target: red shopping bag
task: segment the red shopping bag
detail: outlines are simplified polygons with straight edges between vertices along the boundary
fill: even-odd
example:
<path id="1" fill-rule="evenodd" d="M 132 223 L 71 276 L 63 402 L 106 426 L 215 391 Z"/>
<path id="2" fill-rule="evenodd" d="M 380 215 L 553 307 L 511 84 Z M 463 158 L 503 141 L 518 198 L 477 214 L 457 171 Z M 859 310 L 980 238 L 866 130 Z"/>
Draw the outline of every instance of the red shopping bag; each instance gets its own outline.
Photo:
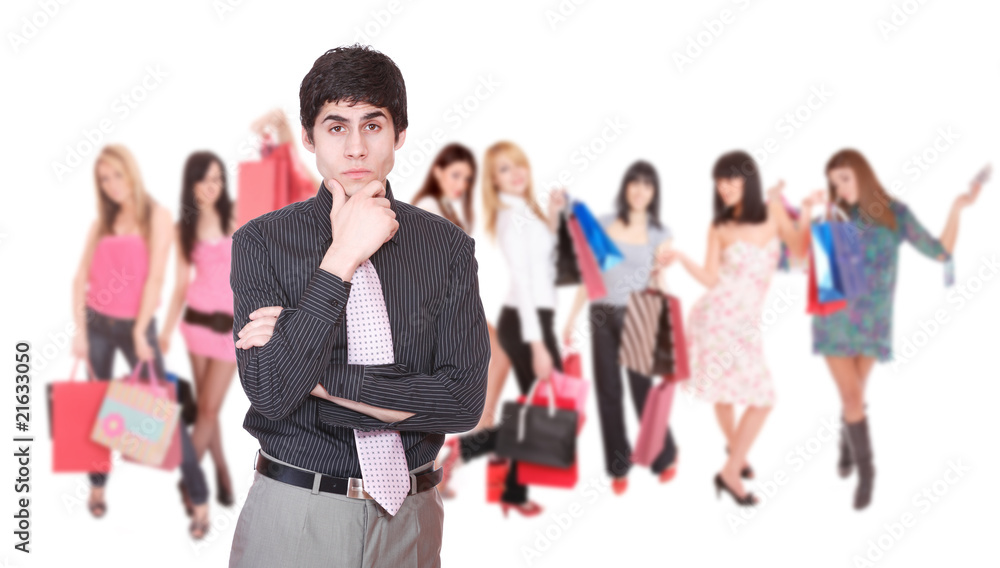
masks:
<path id="1" fill-rule="evenodd" d="M 165 454 L 161 464 L 145 463 L 122 453 L 124 461 L 138 463 L 163 470 L 172 471 L 180 465 L 182 460 L 182 450 L 180 428 L 184 427 L 182 420 L 178 420 L 174 429 L 172 441 Z M 156 377 L 152 364 L 150 364 L 150 383 L 144 384 L 138 381 L 138 374 L 142 366 L 141 362 L 133 371 L 132 375 L 126 379 L 137 385 L 146 387 L 151 393 L 165 395 L 172 403 L 177 401 L 176 387 Z M 156 381 L 158 385 L 152 382 Z"/>
<path id="2" fill-rule="evenodd" d="M 277 162 L 266 159 L 252 162 L 243 162 L 239 164 L 236 204 L 237 225 L 241 226 L 252 219 L 275 209 L 276 197 Z"/>
<path id="3" fill-rule="evenodd" d="M 578 220 L 575 216 L 571 216 L 568 224 L 570 233 L 574 246 L 582 279 L 588 293 L 589 300 L 594 301 L 604 298 L 607 293 L 600 270 L 593 252 L 588 243 Z"/>
<path id="4" fill-rule="evenodd" d="M 632 462 L 639 465 L 650 466 L 663 449 L 667 432 L 676 382 L 664 380 L 650 389 L 642 413 L 638 436 L 631 457 Z"/>
<path id="5" fill-rule="evenodd" d="M 318 189 L 304 164 L 293 155 L 294 149 L 291 143 L 281 145 L 275 152 L 283 152 L 284 156 L 278 156 L 288 164 L 285 173 L 287 188 L 284 192 L 287 203 L 282 204 L 281 206 L 314 197 Z"/>
<path id="6" fill-rule="evenodd" d="M 663 377 L 667 381 L 680 381 L 690 378 L 690 371 L 688 357 L 688 351 L 683 323 L 683 312 L 679 299 L 675 296 L 668 294 L 665 297 L 671 325 L 674 365 L 674 373 Z"/>
<path id="7" fill-rule="evenodd" d="M 498 503 L 505 488 L 506 482 L 506 478 L 509 472 L 509 460 L 502 458 L 491 458 L 487 464 L 487 492 L 486 499 L 487 503 Z"/>
<path id="8" fill-rule="evenodd" d="M 579 478 L 577 461 L 574 461 L 569 468 L 561 468 L 524 462 L 518 462 L 517 475 L 518 483 L 525 485 L 541 486 L 571 489 L 575 487 Z"/>
<path id="9" fill-rule="evenodd" d="M 53 472 L 66 473 L 99 472 L 106 473 L 111 470 L 111 454 L 108 448 L 91 441 L 90 433 L 108 387 L 108 381 L 94 380 L 93 371 L 87 381 L 74 381 L 79 360 L 75 360 L 68 380 L 50 383 L 52 446 L 53 455 L 52 464 Z"/>
<path id="10" fill-rule="evenodd" d="M 577 411 L 582 420 L 586 407 L 586 402 L 589 389 L 589 382 L 578 375 L 573 375 L 553 370 L 551 378 L 558 397 L 567 399 L 573 401 L 573 409 Z"/>
<path id="11" fill-rule="evenodd" d="M 262 158 L 257 161 L 243 162 L 239 164 L 237 192 L 237 222 L 240 226 L 253 218 L 315 195 L 317 189 L 303 164 L 294 157 L 291 142 L 273 146 L 266 144 L 261 151 Z"/>
<path id="12" fill-rule="evenodd" d="M 517 482 L 523 485 L 530 485 L 563 488 L 574 488 L 578 480 L 578 460 L 574 460 L 571 466 L 563 468 L 521 461 L 517 462 Z M 549 406 L 549 396 L 555 396 L 555 407 L 570 410 L 576 410 L 576 402 L 572 399 L 563 397 L 555 391 L 555 383 L 549 379 L 550 392 L 546 394 L 537 389 L 532 401 L 532 405 Z M 578 412 L 577 436 L 584 425 L 585 418 L 582 412 Z M 526 397 L 522 395 L 518 399 L 518 403 L 524 403 Z"/>
<path id="13" fill-rule="evenodd" d="M 567 347 L 566 355 L 563 358 L 562 365 L 564 374 L 574 377 L 582 377 L 583 375 L 582 370 L 581 357 L 578 351 L 572 350 Z"/>

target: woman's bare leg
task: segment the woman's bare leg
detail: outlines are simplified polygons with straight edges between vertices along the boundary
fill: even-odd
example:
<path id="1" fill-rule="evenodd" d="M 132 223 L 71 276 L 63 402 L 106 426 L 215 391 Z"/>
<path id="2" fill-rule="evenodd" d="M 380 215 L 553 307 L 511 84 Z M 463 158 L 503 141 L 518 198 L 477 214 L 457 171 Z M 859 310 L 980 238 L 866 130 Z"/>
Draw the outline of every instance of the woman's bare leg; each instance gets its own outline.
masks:
<path id="1" fill-rule="evenodd" d="M 720 473 L 724 482 L 741 497 L 745 495 L 740 473 L 746 462 L 746 458 L 754 442 L 758 436 L 771 410 L 771 406 L 750 406 L 744 412 L 734 433 L 733 440 L 730 445 L 730 454 Z"/>
<path id="2" fill-rule="evenodd" d="M 500 345 L 496 330 L 492 324 L 488 324 L 491 354 L 488 370 L 487 391 L 483 414 L 474 431 L 486 428 L 490 428 L 494 425 L 496 408 L 507 377 L 511 368 L 509 359 Z"/>
<path id="3" fill-rule="evenodd" d="M 200 388 L 197 395 L 198 415 L 191 438 L 196 454 L 200 460 L 218 430 L 218 415 L 231 382 L 236 370 L 236 363 L 214 359 L 210 359 Z"/>
<path id="4" fill-rule="evenodd" d="M 863 419 L 865 415 L 864 410 L 864 383 L 862 377 L 859 373 L 859 366 L 854 357 L 837 357 L 829 356 L 825 359 L 839 392 L 844 410 L 843 415 L 846 423 L 854 423 Z"/>
<path id="5" fill-rule="evenodd" d="M 717 420 L 726 440 L 727 448 L 727 452 L 731 450 L 735 442 L 736 427 L 734 409 L 732 404 L 718 403 L 714 405 Z M 743 463 L 740 467 L 741 470 L 749 464 Z"/>
<path id="6" fill-rule="evenodd" d="M 867 381 L 870 375 L 870 373 L 876 361 L 875 358 L 866 356 L 856 356 L 854 360 L 858 375 L 860 379 L 862 388 L 862 392 L 864 392 L 867 386 Z"/>
<path id="7" fill-rule="evenodd" d="M 839 390 L 844 408 L 844 416 L 850 444 L 849 448 L 858 472 L 858 481 L 854 498 L 854 507 L 861 510 L 870 504 L 873 488 L 874 470 L 869 429 L 865 411 L 864 394 L 865 381 L 874 363 L 868 357 L 825 357 Z"/>

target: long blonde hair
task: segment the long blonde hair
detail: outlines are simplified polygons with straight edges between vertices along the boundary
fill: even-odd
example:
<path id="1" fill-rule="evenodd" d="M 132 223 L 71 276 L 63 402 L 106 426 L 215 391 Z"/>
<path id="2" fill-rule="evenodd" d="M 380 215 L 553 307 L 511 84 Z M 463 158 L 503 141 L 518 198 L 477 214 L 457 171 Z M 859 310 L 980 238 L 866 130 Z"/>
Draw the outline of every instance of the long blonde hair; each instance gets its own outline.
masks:
<path id="1" fill-rule="evenodd" d="M 486 231 L 492 238 L 496 236 L 497 213 L 502 206 L 499 195 L 500 191 L 493 178 L 497 160 L 501 155 L 505 156 L 516 164 L 528 170 L 528 181 L 525 191 L 524 197 L 528 207 L 544 222 L 546 218 L 535 199 L 531 177 L 531 168 L 525 153 L 516 145 L 508 141 L 499 141 L 486 150 L 483 162 L 482 195 Z"/>
<path id="2" fill-rule="evenodd" d="M 101 189 L 98 167 L 102 161 L 118 169 L 125 177 L 132 190 L 132 194 L 136 223 L 144 240 L 149 241 L 151 222 L 152 203 L 146 192 L 144 184 L 136 161 L 133 155 L 125 146 L 117 144 L 109 144 L 103 148 L 95 161 L 94 170 L 94 178 L 98 209 L 99 231 L 100 236 L 110 235 L 114 233 L 114 225 L 115 219 L 120 209 L 119 205 L 110 199 Z"/>

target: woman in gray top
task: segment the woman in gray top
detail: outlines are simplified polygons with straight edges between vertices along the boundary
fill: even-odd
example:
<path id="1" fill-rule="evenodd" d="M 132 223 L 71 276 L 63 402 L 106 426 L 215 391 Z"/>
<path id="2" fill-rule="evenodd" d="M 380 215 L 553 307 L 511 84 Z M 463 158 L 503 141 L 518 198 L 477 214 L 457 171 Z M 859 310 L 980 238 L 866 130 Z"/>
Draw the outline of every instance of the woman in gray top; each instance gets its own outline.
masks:
<path id="1" fill-rule="evenodd" d="M 624 260 L 601 273 L 608 296 L 590 304 L 589 316 L 594 372 L 607 471 L 613 478 L 612 487 L 616 494 L 622 494 L 627 489 L 627 473 L 631 466 L 631 448 L 625 429 L 623 402 L 622 366 L 617 361 L 626 306 L 630 292 L 643 290 L 650 286 L 660 287 L 657 276 L 664 265 L 671 238 L 670 231 L 659 221 L 659 180 L 655 169 L 649 162 L 637 161 L 627 170 L 615 203 L 616 213 L 599 217 L 604 230 L 623 254 Z M 676 472 L 676 448 L 669 428 L 664 448 L 651 467 L 663 483 L 671 480 Z M 641 414 L 651 383 L 651 378 L 627 369 L 633 402 L 637 413 Z M 576 317 L 587 300 L 586 289 L 580 286 L 563 333 L 563 341 L 569 345 L 574 334 Z"/>

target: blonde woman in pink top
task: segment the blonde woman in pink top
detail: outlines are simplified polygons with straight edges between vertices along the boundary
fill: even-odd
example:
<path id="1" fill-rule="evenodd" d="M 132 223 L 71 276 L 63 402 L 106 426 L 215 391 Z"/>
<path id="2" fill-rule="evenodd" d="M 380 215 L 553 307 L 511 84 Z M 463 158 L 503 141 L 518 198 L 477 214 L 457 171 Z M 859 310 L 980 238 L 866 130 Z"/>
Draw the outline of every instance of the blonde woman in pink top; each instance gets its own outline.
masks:
<path id="1" fill-rule="evenodd" d="M 186 344 L 194 377 L 198 412 L 192 435 L 192 441 L 198 460 L 210 449 L 216 472 L 217 501 L 224 506 L 233 505 L 232 481 L 222 446 L 219 413 L 236 370 L 236 359 L 233 335 L 233 296 L 230 284 L 232 233 L 234 229 L 233 204 L 228 193 L 225 168 L 218 156 L 211 152 L 201 151 L 190 155 L 184 167 L 181 201 L 182 214 L 177 226 L 178 249 L 175 287 L 159 341 L 161 351 L 167 353 L 175 327 L 179 327 Z M 178 325 L 184 307 L 183 318 Z"/>
<path id="2" fill-rule="evenodd" d="M 73 350 L 75 357 L 88 360 L 90 372 L 99 380 L 108 380 L 112 377 L 115 352 L 120 349 L 132 368 L 140 361 L 149 361 L 141 373 L 148 381 L 150 365 L 154 369 L 157 380 L 164 381 L 165 371 L 156 336 L 154 313 L 158 303 L 171 242 L 171 217 L 169 211 L 147 196 L 135 159 L 124 146 L 110 145 L 103 148 L 96 161 L 94 170 L 99 218 L 91 226 L 73 284 L 73 317 L 79 331 L 74 338 Z M 193 519 L 189 529 L 193 538 L 202 539 L 208 530 L 207 486 L 185 428 L 180 428 L 182 448 L 182 483 L 191 498 Z M 104 488 L 108 475 L 94 472 L 90 474 L 91 488 L 88 507 L 94 517 L 102 518 L 107 510 Z"/>

